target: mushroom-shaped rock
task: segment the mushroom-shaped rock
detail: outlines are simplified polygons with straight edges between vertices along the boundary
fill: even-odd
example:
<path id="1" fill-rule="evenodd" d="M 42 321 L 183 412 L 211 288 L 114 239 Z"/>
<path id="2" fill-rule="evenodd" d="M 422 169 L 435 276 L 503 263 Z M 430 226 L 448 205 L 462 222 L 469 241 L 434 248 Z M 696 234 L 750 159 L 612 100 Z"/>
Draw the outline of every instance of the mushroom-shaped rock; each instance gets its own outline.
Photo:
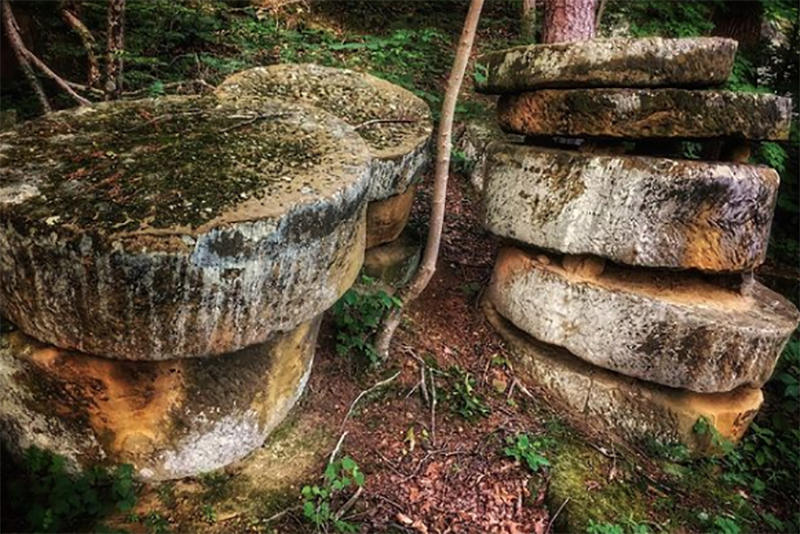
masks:
<path id="1" fill-rule="evenodd" d="M 657 37 L 641 38 L 618 38 L 589 40 L 576 42 L 522 46 L 486 54 L 478 58 L 478 62 L 486 68 L 486 74 L 476 84 L 476 90 L 486 93 L 515 93 L 545 88 L 608 87 L 712 86 L 725 83 L 732 70 L 738 42 L 731 39 L 712 37 L 669 39 Z"/>
<path id="2" fill-rule="evenodd" d="M 604 269 L 574 269 L 553 257 L 505 247 L 500 253 L 489 289 L 490 298 L 501 315 L 538 340 L 563 347 L 587 362 L 625 375 L 660 384 L 705 393 L 730 391 L 740 386 L 759 387 L 769 379 L 782 349 L 800 320 L 800 314 L 786 299 L 756 283 L 742 292 L 711 283 L 698 274 L 650 271 L 606 265 Z"/>
<path id="3" fill-rule="evenodd" d="M 726 137 L 750 139 L 788 139 L 792 106 L 789 98 L 766 94 L 675 89 L 575 89 L 571 90 L 546 90 L 503 96 L 498 103 L 498 114 L 501 127 L 506 131 L 535 136 L 591 136 L 621 138 L 703 138 Z"/>
<path id="4" fill-rule="evenodd" d="M 542 343 L 519 329 L 500 315 L 488 300 L 484 300 L 484 308 L 488 319 L 507 344 L 514 367 L 522 379 L 545 393 L 548 399 L 564 407 L 574 420 L 590 425 L 602 432 L 609 432 L 636 446 L 655 441 L 663 443 L 683 443 L 695 454 L 712 454 L 718 452 L 709 433 L 700 434 L 694 430 L 696 423 L 703 417 L 715 430 L 718 435 L 734 443 L 742 437 L 762 404 L 763 394 L 759 388 L 742 387 L 730 392 L 716 393 L 699 393 L 672 388 L 621 375 L 587 363 L 560 347 Z"/>
<path id="5" fill-rule="evenodd" d="M 0 249 L 0 297 L 3 313 L 28 335 L 60 347 L 113 358 L 137 360 L 160 360 L 228 353 L 268 339 L 272 333 L 289 330 L 325 311 L 354 282 L 363 260 L 365 208 L 370 169 L 369 150 L 354 129 L 322 110 L 297 104 L 264 101 L 250 107 L 243 101 L 219 105 L 218 99 L 185 97 L 110 103 L 53 114 L 0 135 Z"/>
<path id="6" fill-rule="evenodd" d="M 243 457 L 262 445 L 267 436 L 284 418 L 302 393 L 310 373 L 319 322 L 317 318 L 290 331 L 277 334 L 265 343 L 253 345 L 235 353 L 212 358 L 192 358 L 155 362 L 137 362 L 113 360 L 65 350 L 41 343 L 17 331 L 5 332 L 0 337 L 0 435 L 12 451 L 20 454 L 31 445 L 64 456 L 72 470 L 86 469 L 94 465 L 132 464 L 138 477 L 147 480 L 166 480 L 195 475 L 222 467 Z"/>
<path id="7" fill-rule="evenodd" d="M 349 70 L 306 64 L 284 64 L 265 67 L 259 67 L 230 75 L 218 88 L 216 93 L 223 100 L 251 99 L 264 97 L 303 102 L 319 107 L 337 116 L 355 128 L 366 141 L 373 155 L 372 181 L 368 200 L 382 199 L 404 192 L 430 158 L 429 143 L 433 128 L 430 110 L 427 104 L 408 90 L 370 75 Z"/>
<path id="8" fill-rule="evenodd" d="M 492 233 L 528 244 L 569 254 L 593 254 L 626 264 L 652 267 L 687 268 L 723 272 L 751 270 L 763 262 L 766 254 L 779 181 L 778 173 L 767 167 L 730 163 L 639 157 L 599 155 L 518 145 L 496 143 L 489 148 L 487 160 L 484 219 L 486 228 Z"/>

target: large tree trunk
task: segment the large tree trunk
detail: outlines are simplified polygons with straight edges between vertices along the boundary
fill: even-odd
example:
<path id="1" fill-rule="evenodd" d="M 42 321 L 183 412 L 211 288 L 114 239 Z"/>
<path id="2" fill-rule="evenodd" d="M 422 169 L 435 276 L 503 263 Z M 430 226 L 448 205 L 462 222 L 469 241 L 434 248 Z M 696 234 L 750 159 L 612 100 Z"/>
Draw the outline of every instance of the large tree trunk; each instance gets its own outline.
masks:
<path id="1" fill-rule="evenodd" d="M 457 100 L 471 52 L 484 0 L 471 0 L 469 10 L 465 21 L 455 59 L 449 78 L 444 98 L 438 131 L 437 148 L 430 223 L 422 264 L 407 288 L 401 295 L 403 307 L 419 296 L 427 286 L 435 271 L 439 252 L 444 221 L 447 187 L 449 173 L 452 131 Z M 388 314 L 376 336 L 376 351 L 384 360 L 388 357 L 390 344 L 395 331 L 399 325 L 402 315 L 402 308 L 395 308 Z"/>
<path id="2" fill-rule="evenodd" d="M 44 113 L 48 113 L 52 111 L 49 101 L 30 63 L 26 54 L 26 48 L 22 40 L 19 28 L 8 0 L 0 0 L 2 3 L 2 21 L 5 34 L 12 49 L 19 65 L 24 75 L 41 106 Z"/>
<path id="3" fill-rule="evenodd" d="M 544 14 L 543 43 L 554 43 L 586 40 L 594 38 L 595 30 L 596 0 L 545 0 L 544 7 Z"/>
<path id="4" fill-rule="evenodd" d="M 125 0 L 110 0 L 107 13 L 107 34 L 106 67 L 105 96 L 107 100 L 118 98 L 122 91 L 122 78 L 123 64 L 122 53 L 124 49 L 124 22 Z"/>

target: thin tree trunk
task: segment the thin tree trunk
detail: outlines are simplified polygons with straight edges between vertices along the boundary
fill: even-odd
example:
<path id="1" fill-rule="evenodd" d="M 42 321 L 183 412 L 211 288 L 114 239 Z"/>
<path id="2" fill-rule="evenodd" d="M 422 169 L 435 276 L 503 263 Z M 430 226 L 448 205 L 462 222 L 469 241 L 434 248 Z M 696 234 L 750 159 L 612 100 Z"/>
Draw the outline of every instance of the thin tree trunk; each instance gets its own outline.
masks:
<path id="1" fill-rule="evenodd" d="M 88 66 L 87 85 L 90 87 L 96 87 L 100 80 L 100 70 L 96 52 L 97 47 L 95 39 L 93 35 L 74 11 L 65 3 L 62 7 L 61 12 L 62 18 L 79 37 L 86 52 Z"/>
<path id="2" fill-rule="evenodd" d="M 123 62 L 122 53 L 124 49 L 124 22 L 125 0 L 110 0 L 107 12 L 107 38 L 106 61 L 106 77 L 105 86 L 106 100 L 118 98 L 122 91 L 122 84 Z"/>
<path id="3" fill-rule="evenodd" d="M 523 35 L 529 43 L 535 43 L 536 40 L 535 35 L 536 13 L 536 0 L 523 0 L 522 5 L 522 31 Z"/>
<path id="4" fill-rule="evenodd" d="M 595 34 L 599 33 L 601 29 L 601 24 L 603 15 L 607 4 L 607 0 L 600 0 L 598 5 L 597 12 L 595 19 Z"/>
<path id="5" fill-rule="evenodd" d="M 6 36 L 25 77 L 38 100 L 45 114 L 52 111 L 49 101 L 25 53 L 26 48 L 21 38 L 20 31 L 12 10 L 8 0 L 0 0 L 2 3 L 2 9 L 3 25 Z"/>
<path id="6" fill-rule="evenodd" d="M 484 0 L 471 0 L 445 94 L 437 136 L 437 149 L 430 223 L 426 245 L 421 266 L 408 287 L 400 296 L 404 307 L 420 295 L 427 286 L 435 271 L 443 229 L 452 140 L 452 130 L 456 105 L 473 44 L 478 23 Z M 376 351 L 384 360 L 388 357 L 391 340 L 402 316 L 402 308 L 395 308 L 388 314 L 376 336 Z"/>
<path id="7" fill-rule="evenodd" d="M 596 0 L 547 0 L 544 4 L 544 15 L 543 42 L 548 43 L 571 42 L 591 39 L 595 37 L 595 26 Z"/>

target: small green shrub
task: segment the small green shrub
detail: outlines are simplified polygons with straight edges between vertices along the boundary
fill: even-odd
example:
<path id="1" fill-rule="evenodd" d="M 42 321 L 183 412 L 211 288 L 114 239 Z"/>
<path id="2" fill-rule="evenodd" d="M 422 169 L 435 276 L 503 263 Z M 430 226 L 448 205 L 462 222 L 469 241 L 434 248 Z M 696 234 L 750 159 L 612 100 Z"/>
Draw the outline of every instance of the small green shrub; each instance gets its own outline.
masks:
<path id="1" fill-rule="evenodd" d="M 380 290 L 372 294 L 363 294 L 351 288 L 336 302 L 333 308 L 334 321 L 337 329 L 336 340 L 336 350 L 339 355 L 352 355 L 367 362 L 371 366 L 376 366 L 381 362 L 372 342 L 372 337 L 375 333 L 382 319 L 387 312 L 402 305 L 401 300 Z M 363 276 L 361 280 L 368 284 L 374 283 L 373 279 Z"/>
<path id="2" fill-rule="evenodd" d="M 324 474 L 324 480 L 322 486 L 304 486 L 301 491 L 303 499 L 303 514 L 314 526 L 317 531 L 323 530 L 327 532 L 330 527 L 341 533 L 353 533 L 359 530 L 358 525 L 346 521 L 339 517 L 332 507 L 332 502 L 347 489 L 354 485 L 360 488 L 364 483 L 364 476 L 355 461 L 349 457 L 345 457 L 341 460 L 329 463 Z"/>
<path id="3" fill-rule="evenodd" d="M 132 478 L 133 466 L 123 463 L 111 472 L 95 467 L 75 476 L 66 471 L 66 461 L 64 457 L 33 447 L 26 451 L 22 476 L 7 481 L 7 492 L 2 493 L 25 520 L 26 529 L 33 532 L 63 532 L 79 530 L 89 525 L 114 508 L 121 511 L 131 510 L 136 505 L 136 487 Z"/>
<path id="4" fill-rule="evenodd" d="M 452 410 L 467 420 L 472 421 L 480 417 L 486 417 L 491 413 L 491 409 L 486 403 L 482 395 L 476 391 L 476 383 L 472 374 L 458 367 L 451 367 L 448 371 L 450 389 L 447 395 L 448 401 Z"/>
<path id="5" fill-rule="evenodd" d="M 507 446 L 503 449 L 505 456 L 513 458 L 518 462 L 526 464 L 530 471 L 535 473 L 542 469 L 550 466 L 550 462 L 542 453 L 553 441 L 546 438 L 532 439 L 526 434 L 519 434 L 514 437 L 507 437 L 506 442 Z"/>

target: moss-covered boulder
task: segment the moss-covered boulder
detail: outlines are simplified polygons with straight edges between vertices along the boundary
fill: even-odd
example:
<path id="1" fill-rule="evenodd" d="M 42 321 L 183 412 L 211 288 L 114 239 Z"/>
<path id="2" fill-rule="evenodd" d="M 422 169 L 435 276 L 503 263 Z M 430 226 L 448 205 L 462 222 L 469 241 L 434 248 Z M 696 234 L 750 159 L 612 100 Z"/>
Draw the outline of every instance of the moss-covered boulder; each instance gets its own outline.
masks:
<path id="1" fill-rule="evenodd" d="M 508 247 L 500 251 L 488 292 L 499 313 L 519 328 L 539 340 L 563 347 L 586 362 L 629 376 L 672 387 L 707 393 L 730 391 L 740 386 L 759 387 L 769 379 L 782 350 L 800 320 L 798 310 L 786 299 L 755 282 L 748 287 L 727 287 L 694 273 L 657 272 L 589 261 L 577 262 L 570 256 L 563 258 Z"/>
<path id="2" fill-rule="evenodd" d="M 330 307 L 355 279 L 363 261 L 366 197 L 368 192 L 371 157 L 366 144 L 354 129 L 322 110 L 298 104 L 262 101 L 220 104 L 216 98 L 173 97 L 164 99 L 108 103 L 52 114 L 0 135 L 0 249 L 0 297 L 3 313 L 29 335 L 60 347 L 107 357 L 136 360 L 160 360 L 227 353 L 268 339 L 274 332 L 288 331 Z"/>
<path id="3" fill-rule="evenodd" d="M 699 393 L 667 387 L 618 374 L 583 361 L 562 348 L 539 341 L 519 329 L 499 314 L 491 299 L 484 299 L 484 309 L 490 323 L 506 342 L 516 373 L 527 384 L 535 387 L 557 408 L 563 409 L 569 420 L 637 447 L 658 443 L 665 444 L 683 444 L 689 452 L 696 454 L 710 454 L 719 452 L 710 432 L 696 433 L 695 426 L 702 417 L 714 428 L 717 436 L 735 442 L 741 439 L 762 404 L 763 396 L 759 388 L 741 387 L 731 392 L 717 393 Z"/>
<path id="4" fill-rule="evenodd" d="M 732 163 L 602 155 L 500 143 L 494 143 L 488 150 L 486 173 L 484 225 L 493 234 L 532 245 L 571 254 L 594 254 L 622 263 L 649 267 L 694 268 L 706 271 L 733 272 L 753 269 L 765 260 L 779 182 L 778 172 L 766 167 Z"/>
<path id="5" fill-rule="evenodd" d="M 731 39 L 712 37 L 673 39 L 648 37 L 644 38 L 621 38 L 588 40 L 578 42 L 522 46 L 486 54 L 478 58 L 478 62 L 486 68 L 486 76 L 476 83 L 476 90 L 486 93 L 514 93 L 546 88 L 609 87 L 711 86 L 725 84 L 732 70 L 738 42 Z"/>
<path id="6" fill-rule="evenodd" d="M 408 90 L 370 75 L 349 70 L 306 64 L 284 64 L 256 68 L 234 74 L 223 81 L 215 93 L 223 100 L 265 98 L 298 101 L 319 107 L 335 115 L 357 129 L 369 146 L 373 156 L 372 173 L 369 200 L 383 199 L 404 192 L 430 160 L 430 139 L 434 128 L 428 104 Z"/>
<path id="7" fill-rule="evenodd" d="M 791 99 L 768 94 L 674 89 L 575 89 L 571 90 L 546 90 L 503 96 L 498 103 L 498 115 L 501 126 L 506 131 L 535 136 L 590 136 L 620 138 L 704 138 L 727 137 L 750 139 L 788 140 L 792 106 Z"/>
<path id="8" fill-rule="evenodd" d="M 18 331 L 4 332 L 0 338 L 0 432 L 5 443 L 18 454 L 32 445 L 64 456 L 73 470 L 96 465 L 132 464 L 138 477 L 148 480 L 162 480 L 186 477 L 222 467 L 245 456 L 261 445 L 272 430 L 283 420 L 302 392 L 310 374 L 319 323 L 318 317 L 288 332 L 275 335 L 265 343 L 253 345 L 238 352 L 213 358 L 191 358 L 159 362 L 117 361 L 64 350 L 38 342 Z"/>
<path id="9" fill-rule="evenodd" d="M 411 185 L 405 192 L 385 199 L 370 202 L 367 209 L 367 215 L 366 246 L 367 250 L 395 240 L 401 234 L 407 223 L 412 209 L 416 191 L 416 185 Z"/>

